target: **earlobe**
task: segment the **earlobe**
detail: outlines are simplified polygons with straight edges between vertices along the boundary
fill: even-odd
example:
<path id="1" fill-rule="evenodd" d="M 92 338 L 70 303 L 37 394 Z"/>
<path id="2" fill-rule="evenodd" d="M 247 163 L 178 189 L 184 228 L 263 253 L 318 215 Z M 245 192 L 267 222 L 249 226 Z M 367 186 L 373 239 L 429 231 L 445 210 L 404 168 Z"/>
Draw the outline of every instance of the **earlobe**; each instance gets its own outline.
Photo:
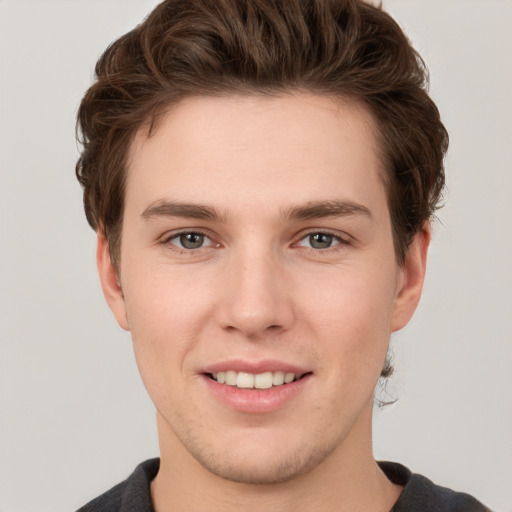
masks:
<path id="1" fill-rule="evenodd" d="M 126 312 L 126 308 L 123 293 L 119 279 L 119 274 L 112 262 L 110 253 L 108 243 L 105 237 L 102 233 L 98 232 L 97 237 L 97 249 L 96 253 L 97 267 L 103 292 L 107 302 L 119 325 L 126 330 L 130 330 Z"/>
<path id="2" fill-rule="evenodd" d="M 421 231 L 416 234 L 411 243 L 408 249 L 405 260 L 401 269 L 401 282 L 395 299 L 392 323 L 391 328 L 392 332 L 398 331 L 408 323 L 417 307 L 421 296 L 426 270 L 427 254 L 431 236 L 431 230 L 429 222 L 426 222 Z"/>

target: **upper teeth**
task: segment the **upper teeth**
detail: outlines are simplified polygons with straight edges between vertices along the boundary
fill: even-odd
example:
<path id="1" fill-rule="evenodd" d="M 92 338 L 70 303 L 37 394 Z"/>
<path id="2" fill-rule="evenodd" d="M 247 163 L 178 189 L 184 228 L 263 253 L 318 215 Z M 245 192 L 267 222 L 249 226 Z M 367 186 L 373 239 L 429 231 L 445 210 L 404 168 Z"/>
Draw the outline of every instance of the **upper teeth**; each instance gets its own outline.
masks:
<path id="1" fill-rule="evenodd" d="M 262 389 L 268 389 L 272 387 L 290 383 L 294 381 L 296 377 L 296 373 L 285 373 L 284 371 L 268 372 L 257 374 L 253 374 L 245 372 L 228 371 L 224 372 L 213 373 L 212 377 L 220 383 L 240 388 L 253 389 L 251 388 Z"/>

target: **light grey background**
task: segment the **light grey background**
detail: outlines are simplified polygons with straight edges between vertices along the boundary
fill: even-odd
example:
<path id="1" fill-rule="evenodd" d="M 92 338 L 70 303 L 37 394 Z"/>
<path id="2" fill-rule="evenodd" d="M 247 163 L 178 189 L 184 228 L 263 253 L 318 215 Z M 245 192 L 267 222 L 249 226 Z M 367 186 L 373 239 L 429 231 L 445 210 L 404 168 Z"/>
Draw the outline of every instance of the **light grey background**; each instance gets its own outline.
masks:
<path id="1" fill-rule="evenodd" d="M 157 2 L 153 0 L 0 0 L 0 512 L 66 512 L 74 509 L 128 475 L 139 461 L 158 454 L 153 408 L 141 384 L 132 355 L 130 337 L 116 326 L 103 300 L 94 265 L 95 238 L 85 221 L 81 205 L 81 192 L 73 174 L 77 151 L 74 139 L 74 118 L 78 102 L 91 80 L 94 62 L 109 42 L 134 26 Z M 400 398 L 396 404 L 375 414 L 375 456 L 400 461 L 446 486 L 470 492 L 495 509 L 512 511 L 512 197 L 512 77 L 511 54 L 512 1 L 508 0 L 384 0 L 384 4 L 405 28 L 431 69 L 432 91 L 451 135 L 451 148 L 447 162 L 449 194 L 435 231 L 423 301 L 412 324 L 393 339 L 398 367 L 389 390 Z"/>

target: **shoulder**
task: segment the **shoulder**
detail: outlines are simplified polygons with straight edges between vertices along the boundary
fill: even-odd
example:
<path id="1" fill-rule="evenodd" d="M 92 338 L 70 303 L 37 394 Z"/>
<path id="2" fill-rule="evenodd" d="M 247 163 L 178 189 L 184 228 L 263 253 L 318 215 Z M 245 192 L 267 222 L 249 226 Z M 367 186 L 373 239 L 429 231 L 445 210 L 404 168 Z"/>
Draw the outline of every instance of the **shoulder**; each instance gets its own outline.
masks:
<path id="1" fill-rule="evenodd" d="M 404 486 L 402 494 L 391 511 L 392 512 L 418 512 L 426 510 L 433 512 L 490 512 L 490 510 L 473 497 L 465 493 L 457 492 L 447 488 L 435 484 L 430 480 L 421 475 L 410 473 L 412 472 L 400 464 L 389 462 L 379 462 L 379 465 L 389 479 L 394 483 Z"/>
<path id="2" fill-rule="evenodd" d="M 160 459 L 151 459 L 138 465 L 130 476 L 125 480 L 80 508 L 77 512 L 153 512 L 150 494 L 150 482 L 157 474 L 159 467 Z"/>

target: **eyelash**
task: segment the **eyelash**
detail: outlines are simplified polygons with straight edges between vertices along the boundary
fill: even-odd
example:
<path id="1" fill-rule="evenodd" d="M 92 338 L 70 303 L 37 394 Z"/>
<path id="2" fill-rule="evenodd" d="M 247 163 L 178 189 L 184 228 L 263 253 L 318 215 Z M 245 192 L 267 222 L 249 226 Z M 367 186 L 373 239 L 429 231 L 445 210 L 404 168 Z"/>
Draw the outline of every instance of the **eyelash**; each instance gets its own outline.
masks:
<path id="1" fill-rule="evenodd" d="M 330 253 L 335 251 L 340 250 L 351 243 L 348 237 L 343 237 L 338 233 L 334 233 L 328 230 L 312 230 L 302 235 L 294 245 L 297 245 L 314 235 L 322 235 L 332 237 L 333 241 L 335 244 L 325 248 L 316 248 L 309 246 L 303 246 L 299 245 L 299 247 L 303 248 L 304 250 L 311 251 L 315 254 L 324 253 Z"/>
<path id="2" fill-rule="evenodd" d="M 181 254 L 190 254 L 202 250 L 214 248 L 214 249 L 219 248 L 222 244 L 217 243 L 206 233 L 200 230 L 187 230 L 173 233 L 163 238 L 160 242 L 161 245 L 169 245 L 173 246 L 173 250 L 177 251 Z M 291 245 L 299 247 L 307 251 L 310 251 L 316 254 L 332 252 L 340 249 L 344 246 L 350 245 L 350 240 L 327 230 L 313 230 L 304 234 L 295 242 Z M 210 246 L 202 246 L 195 248 L 189 248 L 181 247 L 171 241 L 173 241 L 187 235 L 197 235 L 209 240 L 213 244 Z M 316 248 L 309 246 L 298 245 L 312 235 L 322 235 L 330 237 L 336 242 L 335 244 L 325 248 Z"/>
<path id="3" fill-rule="evenodd" d="M 173 250 L 177 251 L 181 254 L 189 254 L 197 251 L 201 249 L 217 248 L 221 244 L 216 243 L 208 234 L 200 230 L 187 230 L 173 233 L 163 238 L 160 243 L 162 245 L 169 245 L 173 246 Z M 197 248 L 189 248 L 181 247 L 171 241 L 178 239 L 178 240 L 183 236 L 187 235 L 197 235 L 209 240 L 213 243 L 212 247 L 206 247 L 202 246 Z"/>

